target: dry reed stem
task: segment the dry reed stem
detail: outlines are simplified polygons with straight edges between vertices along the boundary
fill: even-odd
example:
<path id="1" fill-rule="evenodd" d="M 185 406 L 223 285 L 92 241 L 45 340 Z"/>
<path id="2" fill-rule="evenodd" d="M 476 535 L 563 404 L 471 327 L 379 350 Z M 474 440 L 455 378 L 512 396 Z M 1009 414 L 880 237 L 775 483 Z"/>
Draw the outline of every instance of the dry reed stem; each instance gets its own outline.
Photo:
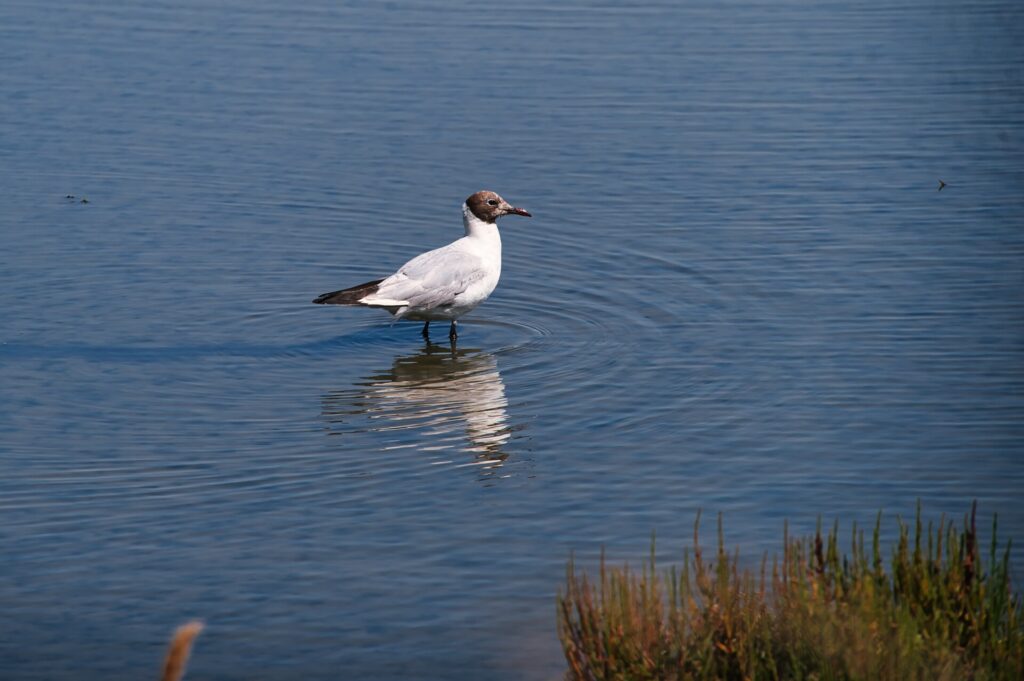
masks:
<path id="1" fill-rule="evenodd" d="M 190 621 L 176 629 L 172 637 L 164 663 L 160 681 L 178 681 L 182 678 L 194 640 L 202 630 L 204 625 L 199 621 Z"/>

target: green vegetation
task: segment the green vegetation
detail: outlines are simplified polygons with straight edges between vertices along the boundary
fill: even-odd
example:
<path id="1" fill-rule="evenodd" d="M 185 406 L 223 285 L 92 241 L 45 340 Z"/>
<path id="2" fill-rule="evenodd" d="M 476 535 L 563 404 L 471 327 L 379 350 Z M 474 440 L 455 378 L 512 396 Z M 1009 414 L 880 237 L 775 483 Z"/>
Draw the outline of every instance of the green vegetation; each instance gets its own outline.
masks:
<path id="1" fill-rule="evenodd" d="M 993 519 L 991 551 L 984 562 L 978 545 L 974 507 L 959 531 L 952 521 L 923 525 L 919 508 L 914 525 L 899 521 L 899 537 L 886 569 L 880 544 L 881 513 L 876 522 L 870 546 L 866 547 L 863 532 L 853 528 L 849 556 L 840 554 L 837 524 L 824 536 L 820 524 L 814 537 L 793 540 L 786 531 L 782 561 L 762 559 L 760 571 L 743 570 L 725 548 L 719 515 L 717 555 L 707 561 L 698 543 L 699 514 L 694 527 L 694 550 L 685 554 L 683 567 L 662 573 L 655 566 L 654 551 L 639 571 L 607 567 L 602 555 L 599 577 L 594 582 L 569 562 L 566 588 L 558 597 L 558 630 L 569 667 L 565 678 L 585 680 L 624 679 L 866 679 L 1024 679 L 1024 630 L 1020 597 L 1010 588 L 1009 545 L 999 556 Z"/>

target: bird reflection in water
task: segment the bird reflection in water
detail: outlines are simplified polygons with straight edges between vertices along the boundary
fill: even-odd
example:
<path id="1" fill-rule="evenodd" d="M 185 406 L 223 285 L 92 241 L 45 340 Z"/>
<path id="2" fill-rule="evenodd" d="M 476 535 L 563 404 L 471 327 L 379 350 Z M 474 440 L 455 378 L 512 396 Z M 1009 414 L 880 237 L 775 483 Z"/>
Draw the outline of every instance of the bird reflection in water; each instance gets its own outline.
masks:
<path id="1" fill-rule="evenodd" d="M 494 475 L 509 455 L 501 449 L 511 438 L 512 430 L 508 424 L 505 388 L 494 356 L 476 349 L 458 349 L 454 343 L 445 346 L 429 343 L 417 353 L 396 358 L 389 369 L 370 375 L 353 390 L 332 391 L 323 396 L 321 411 L 335 433 L 366 431 L 380 433 L 392 431 L 415 430 L 421 435 L 415 442 L 395 443 L 387 449 L 414 448 L 429 452 L 462 451 L 474 454 L 473 462 L 486 476 Z M 362 417 L 370 420 L 364 428 L 356 424 Z"/>

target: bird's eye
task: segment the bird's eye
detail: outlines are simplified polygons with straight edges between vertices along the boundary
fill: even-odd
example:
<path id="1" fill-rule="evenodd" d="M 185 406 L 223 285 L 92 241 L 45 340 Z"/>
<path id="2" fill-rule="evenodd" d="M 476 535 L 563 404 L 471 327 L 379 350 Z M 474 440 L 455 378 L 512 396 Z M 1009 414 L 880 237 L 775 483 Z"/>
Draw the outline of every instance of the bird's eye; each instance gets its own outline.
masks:
<path id="1" fill-rule="evenodd" d="M 487 204 L 491 206 L 496 206 L 498 205 L 498 201 L 493 199 L 487 201 Z"/>

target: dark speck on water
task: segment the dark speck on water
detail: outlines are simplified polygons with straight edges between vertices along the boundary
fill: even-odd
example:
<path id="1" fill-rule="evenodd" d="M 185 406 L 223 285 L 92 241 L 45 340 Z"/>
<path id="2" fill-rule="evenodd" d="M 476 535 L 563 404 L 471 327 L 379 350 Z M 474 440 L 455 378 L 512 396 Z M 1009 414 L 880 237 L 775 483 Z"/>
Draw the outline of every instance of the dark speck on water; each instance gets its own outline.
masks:
<path id="1" fill-rule="evenodd" d="M 611 561 L 641 558 L 654 530 L 666 560 L 680 560 L 697 509 L 725 514 L 728 541 L 753 561 L 777 544 L 785 517 L 797 533 L 823 517 L 870 525 L 876 513 L 961 513 L 975 497 L 1009 537 L 1024 539 L 1024 229 L 1023 3 L 1015 1 L 868 3 L 819 2 L 479 3 L 193 2 L 0 2 L 0 173 L 5 193 L 0 219 L 0 603 L 0 677 L 23 680 L 136 678 L 155 668 L 172 627 L 197 616 L 209 623 L 191 662 L 195 679 L 554 679 L 564 668 L 554 625 L 554 598 L 570 550 L 589 567 L 603 545 Z M 418 323 L 395 324 L 382 312 L 308 304 L 317 294 L 385 276 L 411 256 L 462 236 L 460 203 L 483 187 L 527 205 L 535 219 L 502 225 L 503 277 L 492 298 L 461 321 L 458 347 L 424 345 Z M 73 216 L 52 201 L 55 186 L 104 196 Z M 956 185 L 938 201 L 923 187 L 948 175 Z"/>

